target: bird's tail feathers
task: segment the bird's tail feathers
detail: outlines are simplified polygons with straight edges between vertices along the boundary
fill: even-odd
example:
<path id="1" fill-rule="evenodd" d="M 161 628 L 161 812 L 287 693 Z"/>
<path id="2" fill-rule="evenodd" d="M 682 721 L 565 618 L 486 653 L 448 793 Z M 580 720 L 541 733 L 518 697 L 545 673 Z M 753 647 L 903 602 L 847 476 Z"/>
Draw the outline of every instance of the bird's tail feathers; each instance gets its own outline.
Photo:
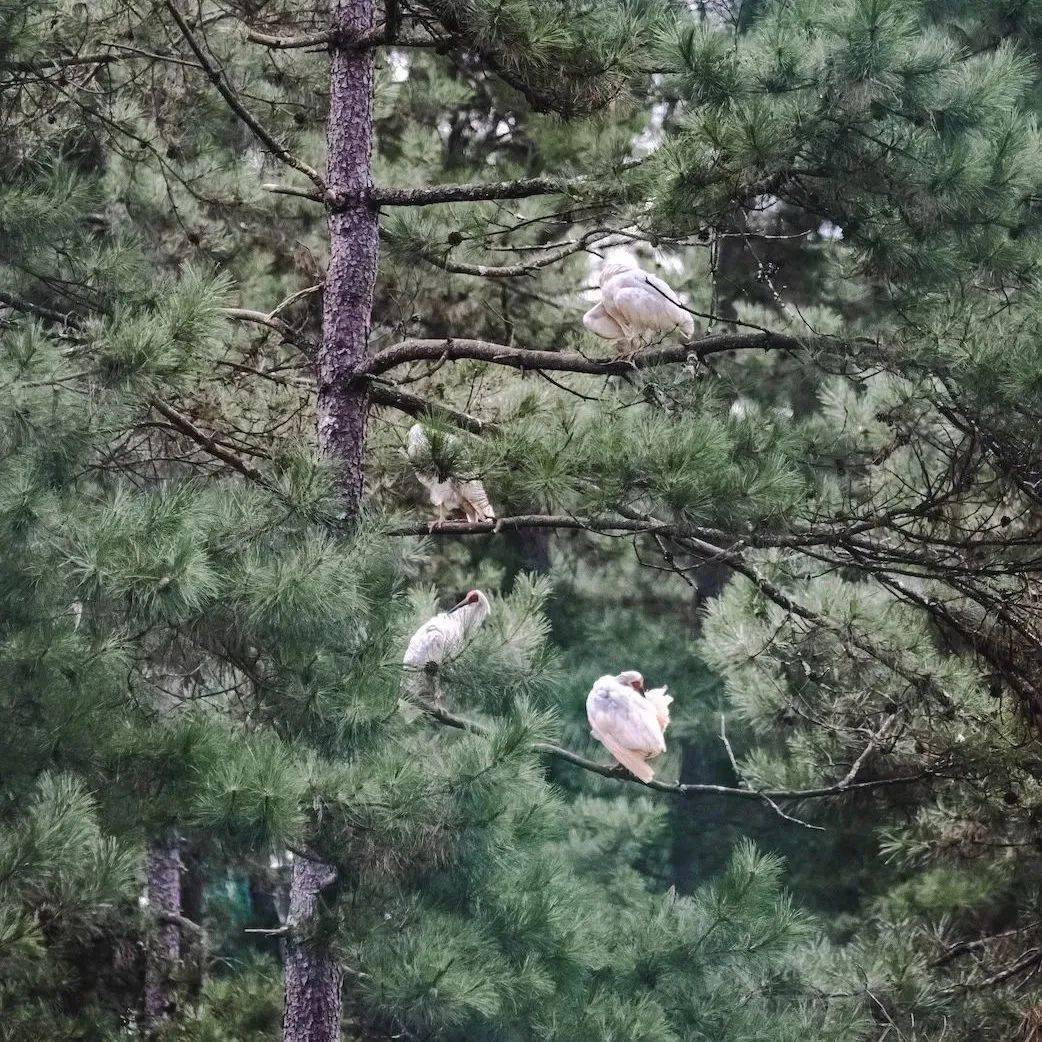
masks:
<path id="1" fill-rule="evenodd" d="M 462 506 L 468 520 L 474 522 L 496 521 L 496 516 L 485 489 L 481 481 L 473 479 L 461 483 L 460 489 Z"/>
<path id="2" fill-rule="evenodd" d="M 647 763 L 636 754 L 623 748 L 602 735 L 601 739 L 605 746 L 614 758 L 635 776 L 643 782 L 648 783 L 654 779 L 654 771 Z"/>

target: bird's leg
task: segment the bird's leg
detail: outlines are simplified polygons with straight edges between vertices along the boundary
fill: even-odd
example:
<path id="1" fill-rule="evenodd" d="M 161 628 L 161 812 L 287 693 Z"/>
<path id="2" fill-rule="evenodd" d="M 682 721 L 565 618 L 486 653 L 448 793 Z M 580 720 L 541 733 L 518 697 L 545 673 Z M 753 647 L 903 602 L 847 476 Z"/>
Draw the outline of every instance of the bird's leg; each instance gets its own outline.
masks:
<path id="1" fill-rule="evenodd" d="M 617 355 L 617 359 L 628 363 L 636 370 L 635 356 L 642 350 L 644 345 L 640 337 L 635 338 L 628 338 L 624 341 L 618 341 L 620 345 L 625 344 L 626 346 L 619 349 Z"/>
<path id="2" fill-rule="evenodd" d="M 437 526 L 447 520 L 447 515 L 444 504 L 438 504 L 436 508 L 436 518 L 428 522 L 428 532 L 433 534 L 436 530 L 436 526 Z"/>
<path id="3" fill-rule="evenodd" d="M 441 699 L 438 665 L 429 661 L 424 667 L 423 672 L 424 683 L 423 688 L 423 696 L 428 703 L 434 706 L 441 706 Z"/>

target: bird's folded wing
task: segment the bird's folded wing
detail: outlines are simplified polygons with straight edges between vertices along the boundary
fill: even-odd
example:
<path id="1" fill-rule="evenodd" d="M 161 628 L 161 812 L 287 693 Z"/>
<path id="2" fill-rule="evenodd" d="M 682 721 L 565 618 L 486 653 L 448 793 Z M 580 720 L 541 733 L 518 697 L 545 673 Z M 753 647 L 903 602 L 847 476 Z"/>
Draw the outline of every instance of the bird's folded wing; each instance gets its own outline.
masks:
<path id="1" fill-rule="evenodd" d="M 608 308 L 628 327 L 639 332 L 668 332 L 687 325 L 689 317 L 686 312 L 650 285 L 633 287 L 621 287 L 613 291 L 610 301 L 606 298 Z"/>
<path id="2" fill-rule="evenodd" d="M 615 698 L 603 709 L 597 709 L 590 718 L 591 723 L 605 738 L 610 739 L 622 747 L 647 756 L 655 756 L 665 751 L 665 743 L 652 706 L 636 693 L 627 693 Z"/>
<path id="3" fill-rule="evenodd" d="M 448 645 L 448 637 L 443 626 L 435 618 L 423 625 L 412 637 L 407 648 L 403 661 L 406 666 L 417 669 L 422 669 L 429 663 L 440 663 L 445 656 Z"/>

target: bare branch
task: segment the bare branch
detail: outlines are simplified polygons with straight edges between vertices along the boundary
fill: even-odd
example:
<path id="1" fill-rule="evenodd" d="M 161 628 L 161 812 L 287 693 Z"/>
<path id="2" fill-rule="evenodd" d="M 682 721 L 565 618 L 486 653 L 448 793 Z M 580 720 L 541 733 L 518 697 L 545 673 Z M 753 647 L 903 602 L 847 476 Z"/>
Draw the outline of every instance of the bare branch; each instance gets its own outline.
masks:
<path id="1" fill-rule="evenodd" d="M 326 32 L 294 37 L 269 35 L 249 28 L 246 33 L 246 37 L 249 41 L 260 44 L 269 48 L 282 50 L 291 49 L 318 48 L 327 47 L 330 42 L 330 34 Z"/>
<path id="2" fill-rule="evenodd" d="M 794 337 L 770 332 L 710 336 L 684 344 L 645 350 L 628 359 L 597 360 L 575 353 L 523 349 L 475 339 L 407 339 L 378 353 L 362 371 L 369 375 L 378 375 L 404 363 L 422 360 L 448 360 L 473 359 L 524 370 L 545 370 L 605 376 L 630 374 L 635 370 L 685 362 L 735 350 L 776 350 L 799 351 L 808 345 Z"/>
<path id="3" fill-rule="evenodd" d="M 373 380 L 369 386 L 370 400 L 376 404 L 392 408 L 411 416 L 418 418 L 428 415 L 451 423 L 457 427 L 475 434 L 485 434 L 494 429 L 494 425 L 465 413 L 455 410 L 448 406 L 406 393 L 391 385 Z M 415 534 L 425 534 L 425 529 Z"/>
<path id="4" fill-rule="evenodd" d="M 83 55 L 59 56 L 41 59 L 37 61 L 22 61 L 8 60 L 0 61 L 0 70 L 7 71 L 40 73 L 46 70 L 65 68 L 82 65 L 101 64 L 120 60 L 120 56 L 106 52 Z"/>
<path id="5" fill-rule="evenodd" d="M 397 188 L 374 186 L 369 197 L 372 204 L 380 206 L 420 206 L 445 203 L 471 202 L 525 198 L 534 196 L 565 193 L 586 183 L 589 179 L 585 177 L 562 178 L 556 177 L 533 177 L 514 180 L 468 184 L 437 185 L 420 188 Z"/>
<path id="6" fill-rule="evenodd" d="M 298 333 L 284 321 L 271 314 L 248 309 L 234 308 L 221 308 L 221 313 L 230 318 L 247 323 L 263 325 L 279 333 L 286 340 L 300 347 L 308 354 L 313 354 L 316 349 L 315 344 L 306 337 Z"/>
<path id="7" fill-rule="evenodd" d="M 163 401 L 153 397 L 152 406 L 169 421 L 172 426 L 204 449 L 212 456 L 251 480 L 267 488 L 272 488 L 263 475 L 233 453 L 223 447 L 199 428 L 187 417 Z"/>

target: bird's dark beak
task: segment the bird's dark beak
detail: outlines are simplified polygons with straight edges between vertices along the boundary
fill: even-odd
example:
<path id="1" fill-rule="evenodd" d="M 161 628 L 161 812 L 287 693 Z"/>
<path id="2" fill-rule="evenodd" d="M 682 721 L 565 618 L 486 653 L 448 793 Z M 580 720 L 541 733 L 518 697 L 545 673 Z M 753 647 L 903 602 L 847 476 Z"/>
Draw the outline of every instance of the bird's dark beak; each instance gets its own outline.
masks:
<path id="1" fill-rule="evenodd" d="M 449 609 L 449 613 L 452 613 L 460 609 L 465 606 L 468 602 L 466 598 Z"/>

